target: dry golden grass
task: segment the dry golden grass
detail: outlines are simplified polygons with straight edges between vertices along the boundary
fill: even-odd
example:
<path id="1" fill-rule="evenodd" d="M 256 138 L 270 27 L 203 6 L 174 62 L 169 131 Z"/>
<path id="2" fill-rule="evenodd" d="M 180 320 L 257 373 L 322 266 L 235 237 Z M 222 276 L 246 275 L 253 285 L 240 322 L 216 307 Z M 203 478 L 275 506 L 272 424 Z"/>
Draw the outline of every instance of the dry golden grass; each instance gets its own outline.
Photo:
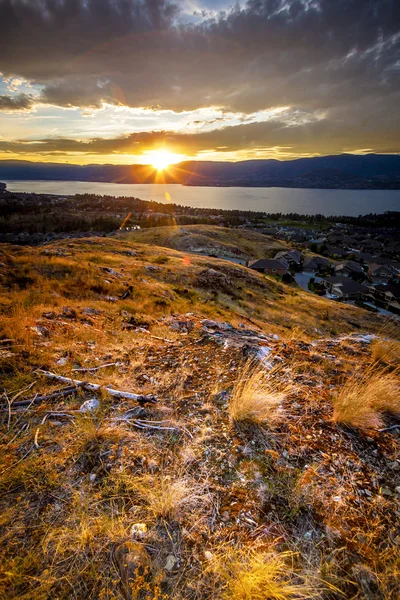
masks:
<path id="1" fill-rule="evenodd" d="M 168 475 L 158 475 L 154 477 L 148 476 L 134 478 L 132 481 L 132 489 L 144 501 L 151 516 L 156 519 L 161 518 L 178 521 L 190 510 L 195 512 L 204 507 L 209 503 L 209 496 L 204 487 L 197 484 L 184 476 L 173 478 Z"/>
<path id="2" fill-rule="evenodd" d="M 108 512 L 102 512 L 90 505 L 90 498 L 84 499 L 81 494 L 75 493 L 72 498 L 70 516 L 62 526 L 49 530 L 42 543 L 43 551 L 47 554 L 51 554 L 53 558 L 58 558 L 73 554 L 80 555 L 86 554 L 88 561 L 91 554 L 99 551 L 99 540 L 112 542 L 121 541 L 128 537 L 128 527 L 129 519 L 116 507 Z"/>
<path id="3" fill-rule="evenodd" d="M 246 364 L 238 378 L 228 408 L 230 417 L 233 422 L 248 421 L 260 424 L 267 422 L 271 423 L 277 420 L 282 414 L 281 404 L 288 390 L 287 386 L 283 388 L 277 381 L 274 376 L 274 372 L 268 372 L 259 364 L 251 361 Z"/>
<path id="4" fill-rule="evenodd" d="M 383 363 L 387 365 L 391 365 L 396 366 L 400 364 L 400 341 L 392 339 L 379 339 L 373 342 L 372 349 L 372 358 L 374 362 L 379 362 Z"/>
<path id="5" fill-rule="evenodd" d="M 220 596 L 222 600 L 289 600 L 293 598 L 300 599 L 316 597 L 316 593 L 299 575 L 294 573 L 289 561 L 291 553 L 276 554 L 244 550 L 233 548 L 224 548 L 224 551 L 217 555 L 211 566 L 217 578 L 222 583 L 222 591 Z"/>
<path id="6" fill-rule="evenodd" d="M 155 227 L 127 233 L 123 232 L 118 235 L 121 240 L 128 240 L 136 243 L 147 244 L 174 249 L 181 251 L 191 251 L 196 248 L 213 253 L 217 252 L 221 255 L 234 256 L 245 259 L 262 258 L 273 255 L 280 250 L 284 250 L 288 247 L 285 243 L 256 232 L 245 230 L 236 230 L 233 237 L 232 230 L 224 227 L 208 225 L 185 225 L 183 226 L 175 226 Z"/>
<path id="7" fill-rule="evenodd" d="M 396 415 L 400 415 L 400 384 L 398 372 L 390 373 L 383 370 L 377 370 L 374 366 L 363 373 L 358 373 L 347 381 L 334 399 L 334 409 L 333 418 L 336 422 L 362 429 L 379 429 L 384 426 L 383 413 L 390 413 Z"/>

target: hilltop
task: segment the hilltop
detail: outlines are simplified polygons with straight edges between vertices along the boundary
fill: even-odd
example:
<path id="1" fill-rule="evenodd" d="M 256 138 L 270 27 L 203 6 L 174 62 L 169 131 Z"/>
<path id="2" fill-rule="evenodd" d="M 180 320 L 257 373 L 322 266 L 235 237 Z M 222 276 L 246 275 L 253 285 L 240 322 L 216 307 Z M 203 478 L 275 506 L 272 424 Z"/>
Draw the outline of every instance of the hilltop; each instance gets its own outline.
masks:
<path id="1" fill-rule="evenodd" d="M 399 583 L 399 478 L 397 406 L 389 402 L 398 383 L 399 333 L 397 324 L 350 305 L 331 302 L 221 259 L 189 253 L 192 241 L 235 253 L 227 230 L 197 227 L 160 228 L 122 237 L 58 241 L 32 248 L 3 244 L 0 249 L 0 369 L 2 374 L 0 494 L 1 547 L 0 597 L 10 599 L 115 599 L 236 600 L 269 598 L 372 599 L 396 600 Z M 270 241 L 251 233 L 234 231 L 240 255 L 267 251 Z M 378 378 L 385 383 L 385 407 L 372 405 L 367 387 Z M 342 401 L 355 393 L 362 405 L 353 404 L 350 424 Z M 186 248 L 186 252 L 154 245 L 155 241 Z"/>
<path id="2" fill-rule="evenodd" d="M 118 234 L 119 239 L 169 248 L 185 252 L 204 254 L 221 258 L 239 259 L 245 261 L 255 258 L 271 257 L 281 250 L 286 249 L 288 245 L 277 240 L 259 233 L 246 230 L 232 230 L 224 227 L 205 225 L 187 225 L 183 226 L 156 227 L 125 233 Z"/>

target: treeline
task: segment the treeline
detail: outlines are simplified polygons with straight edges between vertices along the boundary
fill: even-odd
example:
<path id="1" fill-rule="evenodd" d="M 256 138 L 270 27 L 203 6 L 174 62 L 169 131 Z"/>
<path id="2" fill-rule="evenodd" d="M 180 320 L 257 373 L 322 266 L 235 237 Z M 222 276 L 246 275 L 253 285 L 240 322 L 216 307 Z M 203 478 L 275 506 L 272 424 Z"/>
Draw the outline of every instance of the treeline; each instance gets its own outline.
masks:
<path id="1" fill-rule="evenodd" d="M 344 215 L 338 216 L 325 216 L 320 214 L 312 215 L 306 215 L 295 213 L 264 213 L 266 219 L 272 221 L 296 221 L 309 224 L 334 224 L 339 223 L 356 226 L 365 227 L 384 227 L 395 228 L 400 227 L 400 211 L 387 211 L 384 213 L 370 213 L 365 215 L 353 216 L 348 216 Z"/>
<path id="2" fill-rule="evenodd" d="M 0 233 L 69 233 L 90 231 L 94 230 L 107 233 L 117 230 L 122 226 L 127 227 L 138 225 L 142 228 L 170 225 L 207 224 L 219 224 L 229 227 L 237 227 L 249 222 L 254 226 L 266 226 L 283 224 L 314 225 L 319 228 L 324 225 L 328 226 L 337 223 L 361 227 L 388 228 L 400 228 L 400 212 L 391 211 L 380 214 L 371 214 L 355 217 L 345 216 L 303 215 L 296 213 L 269 213 L 234 209 L 198 208 L 169 203 L 142 200 L 138 198 L 126 197 L 100 196 L 89 194 L 61 197 L 48 195 L 11 193 L 6 191 L 0 192 Z"/>

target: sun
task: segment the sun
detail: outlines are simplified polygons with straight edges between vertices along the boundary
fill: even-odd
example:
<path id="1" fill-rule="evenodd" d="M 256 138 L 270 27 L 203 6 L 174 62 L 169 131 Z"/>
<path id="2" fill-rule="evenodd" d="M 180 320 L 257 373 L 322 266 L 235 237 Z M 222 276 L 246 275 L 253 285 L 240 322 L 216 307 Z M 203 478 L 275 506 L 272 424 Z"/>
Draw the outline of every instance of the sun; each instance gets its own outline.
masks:
<path id="1" fill-rule="evenodd" d="M 179 156 L 175 154 L 168 151 L 155 151 L 147 153 L 150 160 L 153 167 L 159 171 L 162 171 L 168 168 L 169 165 L 179 162 L 180 158 Z"/>

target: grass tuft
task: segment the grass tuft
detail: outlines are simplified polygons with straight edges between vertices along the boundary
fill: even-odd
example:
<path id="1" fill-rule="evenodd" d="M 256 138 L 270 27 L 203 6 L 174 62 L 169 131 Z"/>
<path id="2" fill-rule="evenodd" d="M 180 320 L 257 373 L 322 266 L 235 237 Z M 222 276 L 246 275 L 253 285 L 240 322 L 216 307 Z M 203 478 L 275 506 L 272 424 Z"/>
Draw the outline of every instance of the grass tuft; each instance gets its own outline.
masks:
<path id="1" fill-rule="evenodd" d="M 155 519 L 162 518 L 179 522 L 188 511 L 195 511 L 208 503 L 208 495 L 202 487 L 195 484 L 182 477 L 174 479 L 168 476 L 161 475 L 155 478 L 148 476 L 134 479 L 134 487 L 136 492 L 145 502 L 149 511 Z"/>
<path id="2" fill-rule="evenodd" d="M 267 373 L 261 366 L 250 361 L 245 366 L 237 380 L 229 406 L 229 414 L 232 421 L 235 422 L 250 421 L 258 424 L 276 421 L 282 414 L 281 404 L 285 397 L 287 389 L 283 389 L 274 376 L 272 372 Z"/>
<path id="3" fill-rule="evenodd" d="M 217 556 L 212 567 L 222 584 L 221 600 L 284 600 L 308 598 L 312 598 L 316 595 L 300 576 L 294 573 L 287 561 L 291 553 L 276 554 L 253 551 L 248 551 L 231 548 Z"/>
<path id="4" fill-rule="evenodd" d="M 364 430 L 369 429 L 379 429 L 384 427 L 383 413 L 390 413 L 396 415 L 400 415 L 400 383 L 397 373 L 390 373 L 380 370 L 374 371 L 370 368 L 365 374 L 358 373 L 346 382 L 334 400 L 334 407 L 333 420 L 337 422 Z"/>

